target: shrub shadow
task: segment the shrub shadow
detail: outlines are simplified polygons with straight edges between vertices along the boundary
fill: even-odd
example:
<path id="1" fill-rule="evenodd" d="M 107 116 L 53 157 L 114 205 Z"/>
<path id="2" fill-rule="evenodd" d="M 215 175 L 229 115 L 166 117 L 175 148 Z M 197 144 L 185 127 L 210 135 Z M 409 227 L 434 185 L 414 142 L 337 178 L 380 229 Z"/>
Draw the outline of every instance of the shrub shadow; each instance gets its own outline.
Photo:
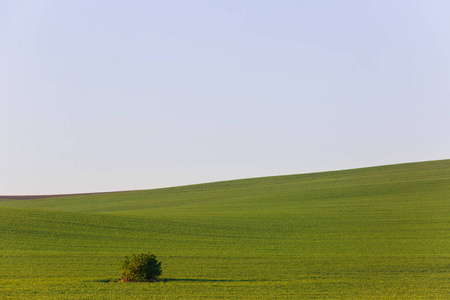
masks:
<path id="1" fill-rule="evenodd" d="M 104 283 L 117 282 L 120 280 L 113 278 L 108 278 L 110 279 L 105 279 L 89 280 L 85 282 L 97 282 Z"/>
<path id="2" fill-rule="evenodd" d="M 159 282 L 254 282 L 269 281 L 269 280 L 247 279 L 235 279 L 237 280 L 229 279 L 209 279 L 187 278 L 163 278 L 156 281 Z M 108 279 L 104 279 L 90 280 L 86 282 L 90 282 L 109 283 L 120 282 L 120 279 L 109 278 Z"/>
<path id="3" fill-rule="evenodd" d="M 267 281 L 267 280 L 247 279 L 243 279 L 237 280 L 239 279 L 234 280 L 230 279 L 201 279 L 195 278 L 197 279 L 191 278 L 165 278 L 160 280 L 160 281 L 165 282 L 252 282 L 263 281 Z"/>

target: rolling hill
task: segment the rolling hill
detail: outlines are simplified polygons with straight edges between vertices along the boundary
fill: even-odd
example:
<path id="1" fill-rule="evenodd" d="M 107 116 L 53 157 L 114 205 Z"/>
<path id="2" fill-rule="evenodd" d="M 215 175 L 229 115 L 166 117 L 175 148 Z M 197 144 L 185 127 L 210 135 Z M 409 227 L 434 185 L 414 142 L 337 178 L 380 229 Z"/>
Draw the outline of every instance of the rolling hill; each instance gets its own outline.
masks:
<path id="1" fill-rule="evenodd" d="M 443 160 L 338 171 L 229 181 L 161 189 L 110 193 L 67 195 L 30 199 L 0 197 L 0 261 L 0 297 L 8 299 L 195 299 L 202 298 L 295 299 L 299 298 L 412 299 L 448 299 L 450 289 L 450 160 Z M 162 262 L 162 281 L 155 283 L 118 283 L 110 282 L 120 276 L 120 262 L 125 255 L 152 251 Z"/>

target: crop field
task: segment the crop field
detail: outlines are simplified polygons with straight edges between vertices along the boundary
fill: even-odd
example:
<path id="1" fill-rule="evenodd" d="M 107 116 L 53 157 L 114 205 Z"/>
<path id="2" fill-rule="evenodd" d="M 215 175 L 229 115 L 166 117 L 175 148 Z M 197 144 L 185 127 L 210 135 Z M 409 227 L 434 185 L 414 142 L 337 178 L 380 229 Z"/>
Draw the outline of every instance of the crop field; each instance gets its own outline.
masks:
<path id="1" fill-rule="evenodd" d="M 239 180 L 162 189 L 22 200 L 0 199 L 0 299 L 11 299 L 247 299 L 449 299 L 450 291 L 450 160 L 435 161 L 329 172 Z M 120 264 L 124 256 L 152 251 L 162 263 L 161 281 L 153 283 L 132 283 L 112 282 L 120 277 Z"/>

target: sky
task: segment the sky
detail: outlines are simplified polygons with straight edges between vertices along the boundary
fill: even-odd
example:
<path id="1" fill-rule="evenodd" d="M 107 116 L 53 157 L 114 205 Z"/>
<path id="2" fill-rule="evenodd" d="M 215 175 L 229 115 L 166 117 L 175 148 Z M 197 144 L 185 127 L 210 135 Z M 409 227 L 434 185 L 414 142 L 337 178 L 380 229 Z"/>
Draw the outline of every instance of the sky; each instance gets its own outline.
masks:
<path id="1" fill-rule="evenodd" d="M 0 195 L 56 194 L 147 189 L 243 178 L 305 173 L 450 158 L 450 32 L 450 1 L 397 0 L 340 0 L 272 0 L 112 1 L 0 0 Z"/>

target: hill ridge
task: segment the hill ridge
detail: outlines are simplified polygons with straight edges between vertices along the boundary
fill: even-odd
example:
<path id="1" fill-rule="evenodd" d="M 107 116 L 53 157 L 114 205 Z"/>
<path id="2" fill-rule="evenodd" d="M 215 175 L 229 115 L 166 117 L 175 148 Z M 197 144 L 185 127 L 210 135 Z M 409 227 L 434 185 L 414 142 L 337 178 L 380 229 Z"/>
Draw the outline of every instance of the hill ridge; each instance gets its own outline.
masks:
<path id="1" fill-rule="evenodd" d="M 61 197 L 84 196 L 104 194 L 109 194 L 133 192 L 142 192 L 147 191 L 191 187 L 196 186 L 216 184 L 237 182 L 238 181 L 253 180 L 273 178 L 286 177 L 316 175 L 331 173 L 337 173 L 375 169 L 380 169 L 384 168 L 405 166 L 423 164 L 432 164 L 434 165 L 438 163 L 450 162 L 450 159 L 442 159 L 440 160 L 436 160 L 412 162 L 390 164 L 355 168 L 336 170 L 314 172 L 293 174 L 275 175 L 245 178 L 224 180 L 208 182 L 183 185 L 177 186 L 148 189 L 127 190 L 107 191 L 100 192 L 72 193 L 54 194 L 38 195 L 0 195 L 0 200 L 28 200 L 43 199 Z"/>

